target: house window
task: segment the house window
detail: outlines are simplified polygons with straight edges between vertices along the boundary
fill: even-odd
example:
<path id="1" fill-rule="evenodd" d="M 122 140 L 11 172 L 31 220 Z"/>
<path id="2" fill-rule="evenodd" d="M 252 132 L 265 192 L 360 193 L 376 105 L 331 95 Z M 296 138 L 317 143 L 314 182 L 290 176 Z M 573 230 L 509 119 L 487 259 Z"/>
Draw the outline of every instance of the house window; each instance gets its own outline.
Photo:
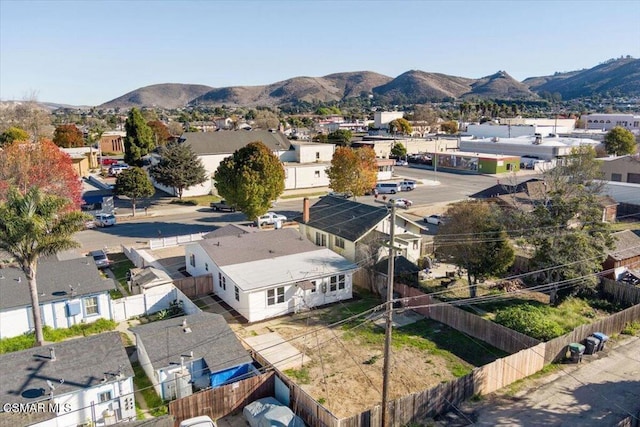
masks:
<path id="1" fill-rule="evenodd" d="M 335 239 L 335 246 L 344 249 L 345 247 L 345 243 L 344 239 L 341 238 L 336 236 Z"/>
<path id="2" fill-rule="evenodd" d="M 326 235 L 322 233 L 318 232 L 316 232 L 316 237 L 315 242 L 317 246 L 326 246 Z"/>
<path id="3" fill-rule="evenodd" d="M 208 263 L 205 263 L 205 270 L 208 271 L 209 271 L 209 268 Z"/>
<path id="4" fill-rule="evenodd" d="M 196 264 L 195 259 L 195 254 L 190 254 L 190 265 L 194 267 L 195 267 Z"/>
<path id="5" fill-rule="evenodd" d="M 235 290 L 235 297 L 236 301 L 239 301 L 240 300 L 239 293 L 239 288 L 236 286 L 234 286 Z"/>
<path id="6" fill-rule="evenodd" d="M 267 290 L 267 304 L 269 305 L 273 305 L 281 303 L 285 302 L 284 301 L 284 287 L 279 287 L 279 288 Z"/>
<path id="7" fill-rule="evenodd" d="M 85 313 L 87 315 L 95 315 L 99 314 L 98 309 L 98 297 L 90 297 L 84 299 L 84 303 Z"/>
<path id="8" fill-rule="evenodd" d="M 345 275 L 338 275 L 338 289 L 341 290 L 345 289 L 346 285 Z"/>
<path id="9" fill-rule="evenodd" d="M 314 174 L 315 178 L 320 178 L 320 171 L 316 170 L 315 172 L 314 170 Z"/>
<path id="10" fill-rule="evenodd" d="M 337 276 L 332 276 L 330 279 L 330 292 L 335 292 L 337 289 L 337 285 L 338 279 L 337 281 Z"/>
<path id="11" fill-rule="evenodd" d="M 226 290 L 226 278 L 224 275 L 222 278 L 222 286 L 223 290 Z"/>
<path id="12" fill-rule="evenodd" d="M 222 287 L 222 275 L 220 271 L 218 274 L 218 279 L 219 287 Z"/>
<path id="13" fill-rule="evenodd" d="M 111 391 L 107 391 L 98 394 L 98 401 L 101 403 L 107 402 L 111 400 L 112 400 L 112 398 Z"/>
<path id="14" fill-rule="evenodd" d="M 311 291 L 311 293 L 316 293 L 317 289 L 317 282 L 315 281 L 311 281 L 312 286 Z"/>

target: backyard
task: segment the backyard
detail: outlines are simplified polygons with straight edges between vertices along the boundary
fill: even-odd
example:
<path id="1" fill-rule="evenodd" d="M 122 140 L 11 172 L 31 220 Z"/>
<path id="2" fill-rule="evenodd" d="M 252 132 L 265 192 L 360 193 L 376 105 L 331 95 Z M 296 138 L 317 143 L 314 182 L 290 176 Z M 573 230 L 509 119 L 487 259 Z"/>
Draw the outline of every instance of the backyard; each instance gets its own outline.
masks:
<path id="1" fill-rule="evenodd" d="M 384 322 L 383 311 L 365 312 L 380 304 L 380 300 L 367 294 L 351 301 L 291 316 L 242 327 L 237 333 L 242 337 L 275 332 L 305 354 L 302 368 L 284 372 L 310 395 L 338 417 L 347 417 L 361 412 L 381 402 L 384 358 L 384 328 L 376 325 Z M 481 366 L 507 354 L 432 320 L 422 319 L 405 326 L 394 328 L 389 387 L 389 398 L 393 399 L 424 390 L 467 374 L 476 366 Z M 400 318 L 403 314 L 397 312 L 396 317 Z"/>

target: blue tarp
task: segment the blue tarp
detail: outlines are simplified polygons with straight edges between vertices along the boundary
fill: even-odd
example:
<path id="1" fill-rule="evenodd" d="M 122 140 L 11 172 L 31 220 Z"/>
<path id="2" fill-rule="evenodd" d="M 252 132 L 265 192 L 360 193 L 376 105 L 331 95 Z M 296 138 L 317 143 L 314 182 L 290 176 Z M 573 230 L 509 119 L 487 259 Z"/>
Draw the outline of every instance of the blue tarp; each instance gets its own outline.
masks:
<path id="1" fill-rule="evenodd" d="M 214 373 L 210 374 L 211 387 L 215 387 L 231 382 L 235 378 L 242 377 L 246 378 L 248 373 L 255 370 L 252 364 L 244 364 L 231 368 L 227 370 Z"/>

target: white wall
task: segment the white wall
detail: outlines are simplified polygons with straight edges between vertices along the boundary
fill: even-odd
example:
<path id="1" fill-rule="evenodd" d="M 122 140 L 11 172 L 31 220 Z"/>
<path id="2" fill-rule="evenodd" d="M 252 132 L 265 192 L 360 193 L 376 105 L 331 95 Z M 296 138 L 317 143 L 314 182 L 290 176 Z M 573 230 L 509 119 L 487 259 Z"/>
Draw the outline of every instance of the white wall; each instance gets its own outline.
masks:
<path id="1" fill-rule="evenodd" d="M 392 121 L 396 119 L 403 118 L 404 112 L 386 112 L 376 111 L 374 114 L 374 123 L 376 128 L 388 128 L 388 124 Z"/>
<path id="2" fill-rule="evenodd" d="M 186 297 L 180 297 L 178 291 L 173 284 L 165 284 L 150 289 L 143 294 L 129 296 L 124 298 L 120 298 L 112 301 L 113 315 L 114 320 L 118 322 L 137 316 L 154 313 L 164 309 L 168 309 L 172 301 L 187 299 Z"/>
<path id="3" fill-rule="evenodd" d="M 335 144 L 323 143 L 293 143 L 296 155 L 296 162 L 301 163 L 330 162 L 335 151 Z"/>
<path id="4" fill-rule="evenodd" d="M 62 301 L 46 303 L 41 305 L 41 310 L 43 326 L 48 326 L 52 328 L 67 328 L 71 326 L 82 322 L 91 323 L 103 318 L 107 319 L 111 319 L 111 310 L 110 297 L 108 293 L 80 297 L 81 305 L 81 310 L 80 314 L 67 318 L 66 301 Z M 0 338 L 6 338 L 18 336 L 27 333 L 33 329 L 33 323 L 30 308 L 24 307 L 1 311 L 0 314 Z M 85 315 L 84 310 L 84 298 L 98 296 L 98 314 L 94 315 Z"/>
<path id="5" fill-rule="evenodd" d="M 330 165 L 326 163 L 313 163 L 309 164 L 285 164 L 285 190 L 295 189 L 323 187 L 329 186 L 329 179 L 326 173 L 326 168 Z"/>

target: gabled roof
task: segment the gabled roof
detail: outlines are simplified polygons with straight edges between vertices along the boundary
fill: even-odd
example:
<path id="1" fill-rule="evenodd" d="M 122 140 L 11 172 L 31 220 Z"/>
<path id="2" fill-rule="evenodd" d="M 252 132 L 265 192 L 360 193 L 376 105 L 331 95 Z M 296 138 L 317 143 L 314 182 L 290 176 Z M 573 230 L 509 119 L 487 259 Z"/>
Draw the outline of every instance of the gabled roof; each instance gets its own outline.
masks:
<path id="1" fill-rule="evenodd" d="M 267 259 L 268 260 L 284 256 L 316 251 L 318 247 L 309 241 L 296 230 L 289 228 L 251 233 L 237 233 L 229 236 L 215 237 L 204 239 L 194 243 L 201 246 L 213 261 L 220 267 Z"/>
<path id="2" fill-rule="evenodd" d="M 120 371 L 122 378 L 133 377 L 134 373 L 118 332 L 108 332 L 92 336 L 55 343 L 40 347 L 0 355 L 0 402 L 32 402 L 47 398 L 50 390 L 47 379 L 55 386 L 54 397 L 90 388 L 101 384 L 106 377 L 106 382 L 116 381 Z M 51 361 L 49 348 L 55 348 L 55 361 Z"/>
<path id="3" fill-rule="evenodd" d="M 106 292 L 117 287 L 112 279 L 106 279 L 101 276 L 92 257 L 78 258 L 60 261 L 53 259 L 42 260 L 38 261 L 37 280 L 37 285 L 39 293 L 39 303 L 45 303 L 55 301 L 62 301 L 89 295 Z M 0 269 L 0 310 L 10 308 L 31 306 L 31 302 L 27 280 L 21 269 L 14 267 Z"/>
<path id="4" fill-rule="evenodd" d="M 496 196 L 505 195 L 522 192 L 526 192 L 528 194 L 533 195 L 536 183 L 542 183 L 543 181 L 537 178 L 533 178 L 515 185 L 509 183 L 501 184 L 497 184 L 480 191 L 470 196 L 472 198 L 480 199 L 496 197 Z"/>
<path id="5" fill-rule="evenodd" d="M 168 367 L 172 364 L 180 364 L 182 356 L 186 356 L 185 361 L 204 359 L 211 373 L 222 371 L 237 366 L 252 363 L 252 359 L 226 322 L 223 316 L 212 313 L 202 312 L 200 313 L 158 321 L 130 328 L 143 345 L 155 370 Z M 183 324 L 184 320 L 190 332 L 186 333 Z M 189 357 L 191 350 L 193 354 L 193 359 Z"/>
<path id="6" fill-rule="evenodd" d="M 290 142 L 282 132 L 273 132 L 261 130 L 255 131 L 249 131 L 243 130 L 241 131 L 194 132 L 187 132 L 182 135 L 180 140 L 189 145 L 196 155 L 231 154 L 253 142 L 260 141 L 273 151 L 285 151 L 289 150 L 291 146 Z"/>
<path id="7" fill-rule="evenodd" d="M 309 221 L 306 225 L 353 242 L 357 241 L 369 232 L 378 224 L 391 214 L 386 207 L 382 207 L 372 206 L 353 201 L 328 196 L 322 197 L 314 204 L 309 208 Z M 294 219 L 301 223 L 303 217 L 298 217 Z"/>
<path id="8" fill-rule="evenodd" d="M 394 259 L 394 275 L 397 276 L 404 274 L 414 274 L 419 273 L 420 269 L 417 265 L 410 261 L 404 256 L 400 255 Z M 386 275 L 388 272 L 388 264 L 390 258 L 386 257 L 374 265 L 375 271 L 382 273 Z"/>
<path id="9" fill-rule="evenodd" d="M 223 237 L 228 236 L 236 236 L 240 234 L 245 234 L 260 231 L 254 227 L 249 227 L 241 225 L 235 224 L 228 224 L 204 235 L 203 238 L 206 239 Z"/>
<path id="10" fill-rule="evenodd" d="M 612 233 L 612 235 L 616 240 L 614 249 L 608 252 L 609 257 L 610 257 L 617 261 L 620 261 L 632 258 L 640 255 L 640 237 L 631 230 L 626 230 L 618 232 Z"/>

